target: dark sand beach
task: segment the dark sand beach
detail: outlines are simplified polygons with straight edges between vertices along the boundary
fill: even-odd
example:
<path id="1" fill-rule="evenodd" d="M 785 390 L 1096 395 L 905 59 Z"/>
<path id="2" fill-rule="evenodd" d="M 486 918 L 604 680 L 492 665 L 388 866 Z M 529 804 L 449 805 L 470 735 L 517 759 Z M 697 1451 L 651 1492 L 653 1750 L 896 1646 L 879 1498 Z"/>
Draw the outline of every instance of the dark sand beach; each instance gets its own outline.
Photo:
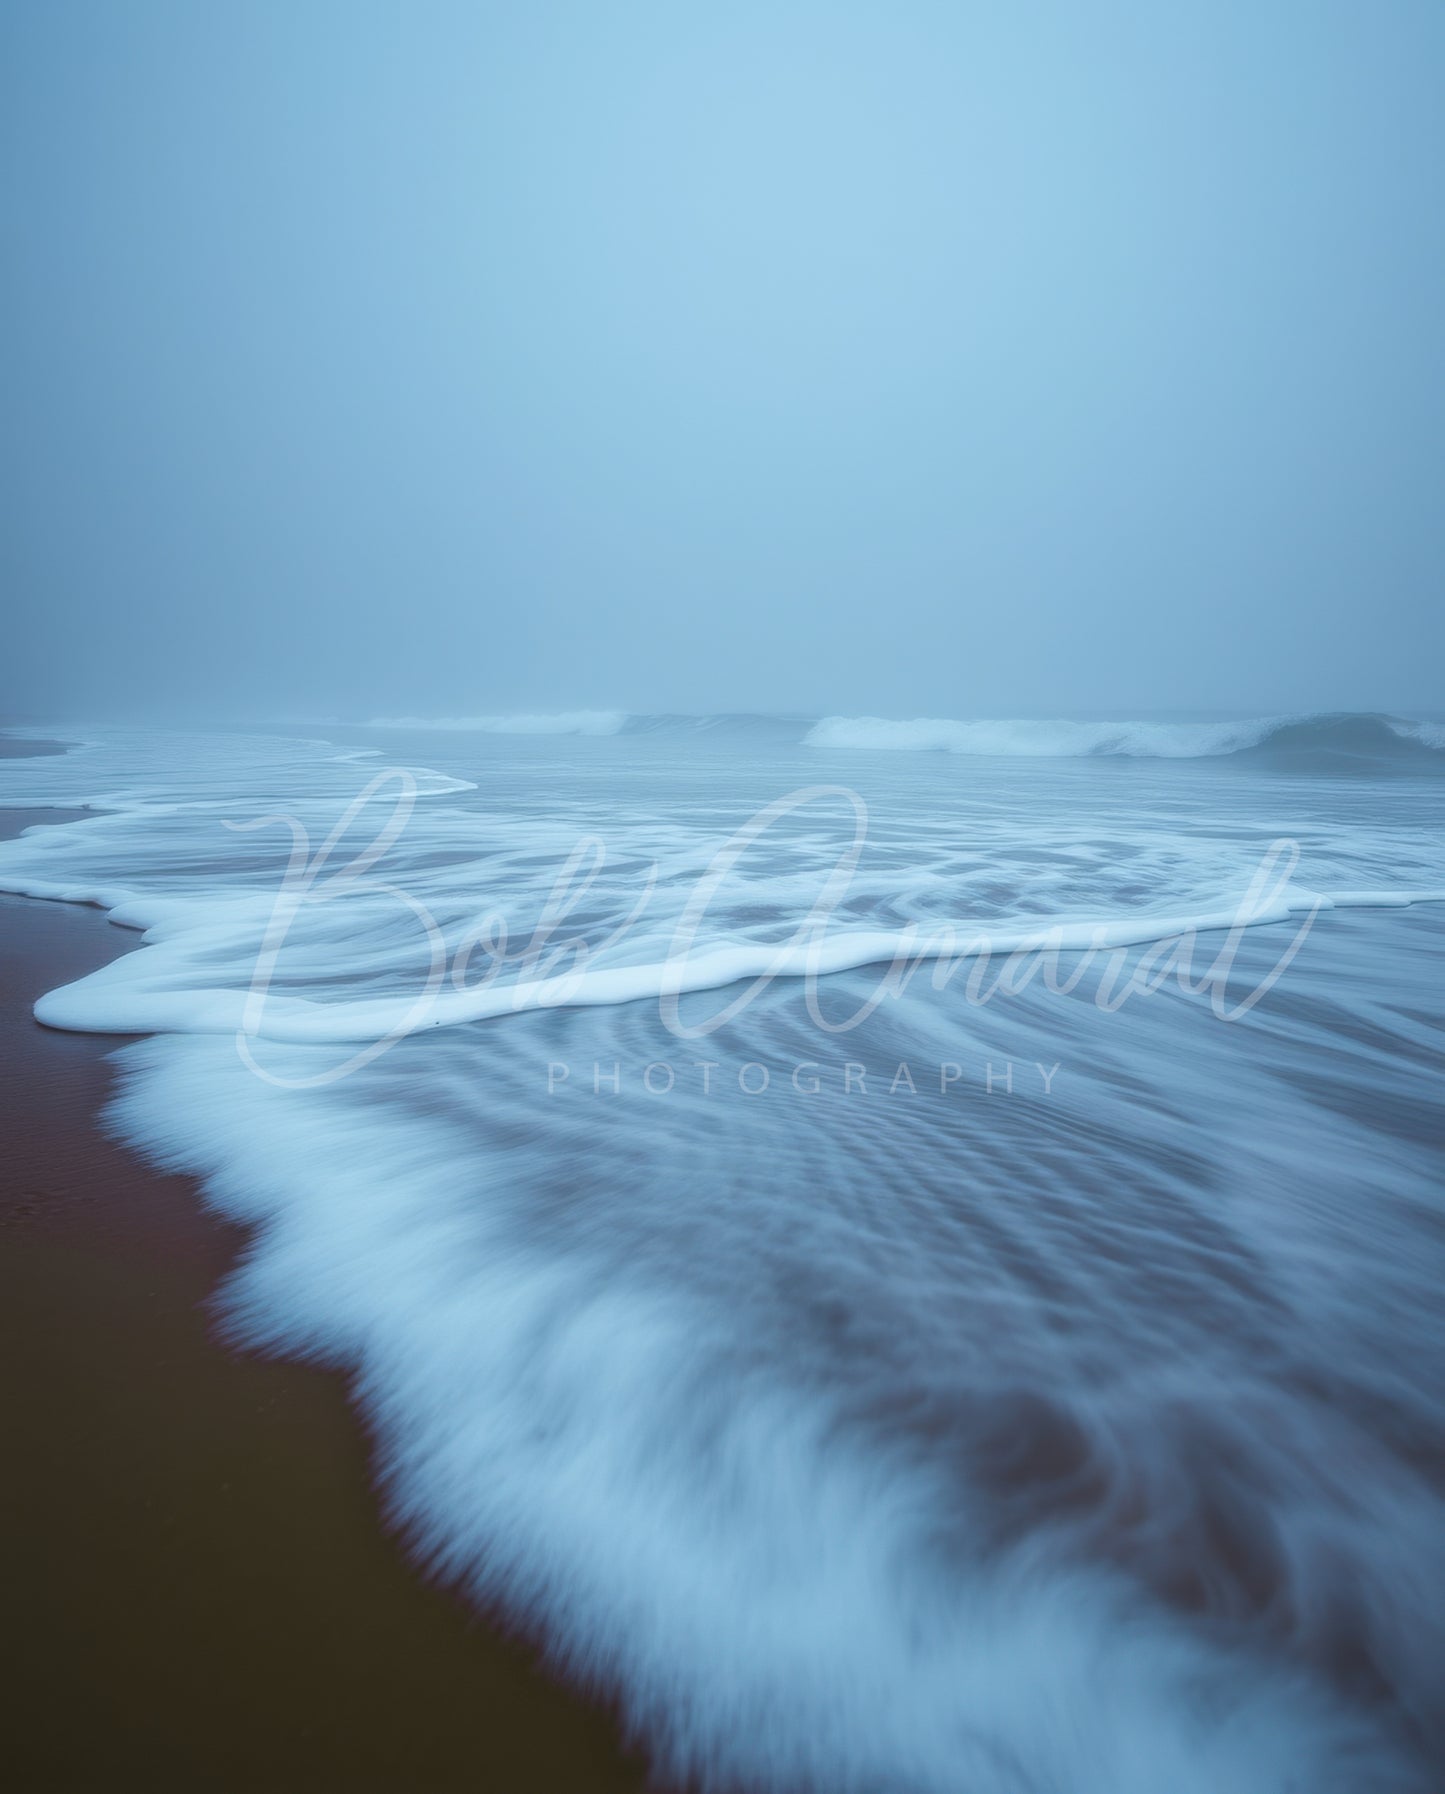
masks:
<path id="1" fill-rule="evenodd" d="M 112 1079 L 105 1055 L 120 1042 L 41 1029 L 30 1013 L 36 996 L 99 965 L 134 942 L 94 910 L 0 898 L 0 1077 L 4 1122 L 0 1204 L 0 1356 L 6 1436 L 0 1527 L 6 1614 L 0 1781 L 13 1790 L 149 1790 L 617 1790 L 641 1787 L 644 1768 L 621 1748 L 615 1722 L 542 1675 L 527 1645 L 506 1640 L 417 1574 L 385 1531 L 368 1478 L 368 1447 L 337 1374 L 234 1354 L 215 1338 L 206 1303 L 245 1245 L 243 1234 L 208 1214 L 188 1179 L 154 1175 L 96 1125 Z M 0 811 L 3 835 L 59 814 Z"/>

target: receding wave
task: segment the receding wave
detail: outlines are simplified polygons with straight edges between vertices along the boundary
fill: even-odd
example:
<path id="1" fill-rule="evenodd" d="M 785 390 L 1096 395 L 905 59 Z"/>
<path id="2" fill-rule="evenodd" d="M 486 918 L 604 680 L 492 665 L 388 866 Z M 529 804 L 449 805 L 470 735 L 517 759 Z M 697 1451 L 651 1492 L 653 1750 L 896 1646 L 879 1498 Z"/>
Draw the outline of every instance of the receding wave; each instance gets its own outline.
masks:
<path id="1" fill-rule="evenodd" d="M 820 721 L 805 735 L 806 746 L 869 751 L 938 751 L 975 756 L 1068 758 L 1108 756 L 1187 759 L 1270 752 L 1374 757 L 1423 756 L 1445 752 L 1445 725 L 1372 713 L 1332 713 L 1217 721 L 1009 720 L 893 719 L 833 716 Z"/>

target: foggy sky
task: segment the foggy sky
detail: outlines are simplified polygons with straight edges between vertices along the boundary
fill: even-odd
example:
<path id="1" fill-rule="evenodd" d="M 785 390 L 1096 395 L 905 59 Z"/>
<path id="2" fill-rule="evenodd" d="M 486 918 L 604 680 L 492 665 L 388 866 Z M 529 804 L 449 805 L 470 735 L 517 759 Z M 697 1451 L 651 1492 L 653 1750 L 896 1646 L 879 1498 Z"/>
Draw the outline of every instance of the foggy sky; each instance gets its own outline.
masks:
<path id="1" fill-rule="evenodd" d="M 364 4 L 7 0 L 0 10 L 4 247 L 0 708 L 43 716 L 457 714 L 586 706 L 964 716 L 1146 710 L 1445 707 L 1445 9 L 1434 0 L 1076 4 Z"/>

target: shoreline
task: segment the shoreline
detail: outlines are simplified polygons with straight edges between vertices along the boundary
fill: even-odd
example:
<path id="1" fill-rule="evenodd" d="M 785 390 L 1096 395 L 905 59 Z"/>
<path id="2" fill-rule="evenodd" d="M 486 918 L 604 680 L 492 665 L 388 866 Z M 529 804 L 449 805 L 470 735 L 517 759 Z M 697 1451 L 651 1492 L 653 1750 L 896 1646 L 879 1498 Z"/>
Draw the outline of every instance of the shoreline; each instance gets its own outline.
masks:
<path id="1" fill-rule="evenodd" d="M 442 1790 L 496 1786 L 514 1793 L 620 1794 L 646 1784 L 642 1754 L 624 1749 L 614 1713 L 573 1693 L 537 1666 L 536 1653 L 422 1577 L 384 1527 L 369 1474 L 369 1444 L 340 1372 L 236 1353 L 215 1338 L 206 1309 L 215 1289 L 245 1249 L 245 1231 L 208 1212 L 194 1179 L 154 1172 L 98 1124 L 114 1078 L 107 1057 L 125 1038 L 46 1030 L 29 1013 L 36 996 L 101 965 L 139 941 L 88 907 L 0 897 L 0 1068 L 5 1142 L 0 1194 L 0 1334 L 9 1436 L 0 1525 L 9 1623 L 4 1681 L 14 1719 L 0 1752 L 7 1783 L 26 1794 L 59 1789 Z M 0 811 L 0 836 L 83 812 Z"/>

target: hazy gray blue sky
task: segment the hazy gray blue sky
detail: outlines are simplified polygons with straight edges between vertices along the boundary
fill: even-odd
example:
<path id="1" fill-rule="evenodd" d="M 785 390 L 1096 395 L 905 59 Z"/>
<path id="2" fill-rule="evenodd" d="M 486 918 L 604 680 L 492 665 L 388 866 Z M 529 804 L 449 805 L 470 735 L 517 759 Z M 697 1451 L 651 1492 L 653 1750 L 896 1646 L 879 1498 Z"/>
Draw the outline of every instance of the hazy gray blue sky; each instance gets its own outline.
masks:
<path id="1" fill-rule="evenodd" d="M 1212 0 L 1207 4 L 364 4 L 5 0 L 0 12 L 4 230 L 3 581 L 8 612 L 0 704 L 34 713 L 449 713 L 601 705 L 640 709 L 766 708 L 954 716 L 1164 707 L 1445 706 L 1445 8 L 1435 0 Z"/>

